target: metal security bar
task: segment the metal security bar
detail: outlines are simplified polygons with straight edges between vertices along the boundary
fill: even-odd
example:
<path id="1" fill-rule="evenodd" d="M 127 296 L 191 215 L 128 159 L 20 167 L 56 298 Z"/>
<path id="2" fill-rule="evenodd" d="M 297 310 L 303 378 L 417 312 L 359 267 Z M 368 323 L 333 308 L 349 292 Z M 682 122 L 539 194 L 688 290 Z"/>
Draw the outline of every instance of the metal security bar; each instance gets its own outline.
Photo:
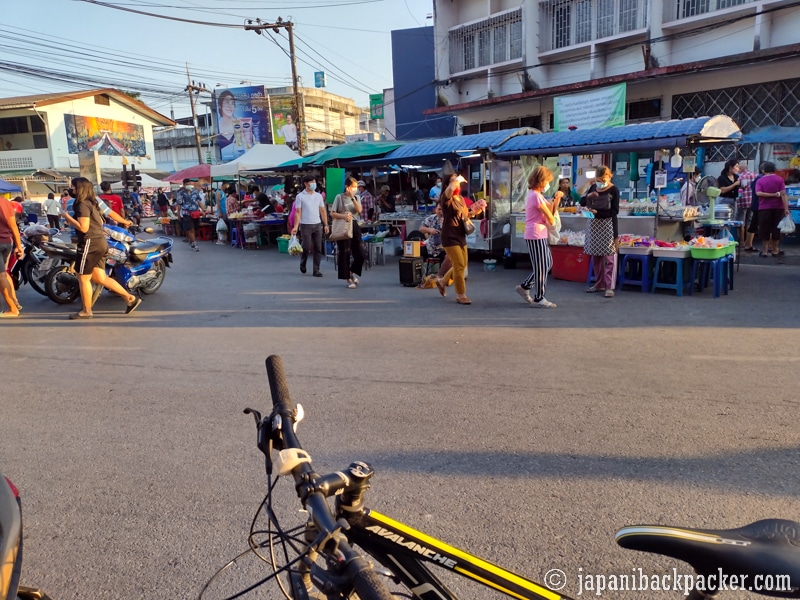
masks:
<path id="1" fill-rule="evenodd" d="M 748 132 L 756 128 L 771 125 L 794 127 L 800 126 L 800 79 L 792 79 L 783 81 L 743 86 L 736 89 L 722 89 L 683 94 L 673 96 L 672 118 L 693 118 L 710 115 L 725 114 L 735 121 L 743 132 Z M 713 161 L 730 159 L 731 150 L 729 145 L 710 148 L 707 160 Z M 755 152 L 741 145 L 739 156 L 743 158 L 753 158 Z"/>
<path id="2" fill-rule="evenodd" d="M 664 3 L 667 13 L 664 18 L 668 21 L 683 19 L 700 15 L 712 13 L 717 11 L 755 2 L 757 0 L 673 0 Z"/>
<path id="3" fill-rule="evenodd" d="M 540 20 L 542 52 L 567 47 L 646 28 L 648 24 L 648 3 L 637 0 L 540 0 Z"/>
<path id="4" fill-rule="evenodd" d="M 522 8 L 506 12 L 485 20 L 451 29 L 449 33 L 449 53 L 451 74 L 522 58 Z"/>

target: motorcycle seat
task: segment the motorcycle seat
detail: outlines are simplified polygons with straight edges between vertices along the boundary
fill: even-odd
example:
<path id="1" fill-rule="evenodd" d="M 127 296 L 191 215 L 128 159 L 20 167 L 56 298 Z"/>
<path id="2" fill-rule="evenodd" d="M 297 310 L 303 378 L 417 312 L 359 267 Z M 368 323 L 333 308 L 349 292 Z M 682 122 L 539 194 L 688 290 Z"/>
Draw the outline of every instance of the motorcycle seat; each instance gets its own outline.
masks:
<path id="1" fill-rule="evenodd" d="M 136 257 L 143 258 L 149 254 L 160 251 L 169 247 L 170 241 L 168 240 L 154 239 L 133 244 L 130 249 L 130 254 Z"/>
<path id="2" fill-rule="evenodd" d="M 800 598 L 800 523 L 778 519 L 764 519 L 736 529 L 720 530 L 691 529 L 679 527 L 644 525 L 625 527 L 616 533 L 616 542 L 625 548 L 669 556 L 690 564 L 699 575 L 707 577 L 710 584 L 706 589 L 715 590 L 726 584 L 718 574 L 735 575 L 739 578 L 738 584 L 728 580 L 728 585 L 735 585 L 768 596 Z M 790 582 L 786 589 L 763 589 L 769 581 L 779 582 L 778 577 L 788 576 Z"/>

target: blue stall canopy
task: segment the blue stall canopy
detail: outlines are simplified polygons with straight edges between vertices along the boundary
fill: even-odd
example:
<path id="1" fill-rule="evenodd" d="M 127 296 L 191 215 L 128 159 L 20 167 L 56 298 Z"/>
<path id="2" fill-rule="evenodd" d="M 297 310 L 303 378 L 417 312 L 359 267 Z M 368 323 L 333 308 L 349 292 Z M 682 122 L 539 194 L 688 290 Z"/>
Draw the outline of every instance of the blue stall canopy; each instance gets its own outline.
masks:
<path id="1" fill-rule="evenodd" d="M 22 188 L 5 180 L 0 179 L 0 193 L 10 193 L 21 192 Z"/>
<path id="2" fill-rule="evenodd" d="M 691 145 L 717 143 L 732 143 L 740 141 L 742 135 L 736 123 L 726 115 L 633 124 L 618 127 L 547 133 L 536 136 L 514 137 L 491 147 L 491 152 L 500 157 L 514 157 L 524 155 L 551 155 L 564 153 L 577 154 L 587 154 L 603 152 L 645 151 L 661 148 L 683 147 Z"/>
<path id="3" fill-rule="evenodd" d="M 773 125 L 754 129 L 748 133 L 744 134 L 741 141 L 745 143 L 783 143 L 800 144 L 800 127 L 784 127 Z"/>
<path id="4" fill-rule="evenodd" d="M 410 142 L 396 149 L 379 159 L 357 161 L 361 165 L 424 165 L 449 159 L 454 160 L 479 156 L 493 146 L 497 146 L 510 139 L 517 137 L 535 137 L 542 134 L 538 129 L 530 128 L 521 128 L 514 130 L 505 130 L 481 133 L 469 135 Z"/>

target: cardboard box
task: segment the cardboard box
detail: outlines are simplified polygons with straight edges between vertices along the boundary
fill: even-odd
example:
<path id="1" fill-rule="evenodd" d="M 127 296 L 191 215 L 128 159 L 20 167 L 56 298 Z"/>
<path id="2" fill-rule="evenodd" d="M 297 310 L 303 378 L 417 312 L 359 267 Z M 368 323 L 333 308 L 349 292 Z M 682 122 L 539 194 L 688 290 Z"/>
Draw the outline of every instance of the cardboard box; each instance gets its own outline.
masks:
<path id="1" fill-rule="evenodd" d="M 420 241 L 404 241 L 403 247 L 404 251 L 404 257 L 420 257 Z"/>

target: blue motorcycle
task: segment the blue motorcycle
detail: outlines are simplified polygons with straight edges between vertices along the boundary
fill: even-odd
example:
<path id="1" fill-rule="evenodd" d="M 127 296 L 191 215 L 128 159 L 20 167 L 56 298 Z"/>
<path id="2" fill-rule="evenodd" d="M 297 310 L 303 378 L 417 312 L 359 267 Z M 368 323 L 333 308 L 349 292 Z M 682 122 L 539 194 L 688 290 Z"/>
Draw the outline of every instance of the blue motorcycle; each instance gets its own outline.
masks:
<path id="1" fill-rule="evenodd" d="M 165 237 L 160 237 L 149 240 L 138 240 L 133 233 L 138 228 L 132 227 L 128 230 L 105 224 L 104 229 L 108 238 L 109 252 L 106 258 L 106 274 L 112 277 L 131 293 L 136 295 L 153 294 L 160 288 L 166 275 L 166 269 L 174 262 L 171 253 L 173 239 Z M 49 298 L 59 304 L 69 304 L 79 297 L 80 292 L 75 262 L 77 258 L 77 247 L 53 244 L 45 242 L 41 247 L 48 255 L 66 260 L 68 264 L 55 268 L 48 273 L 45 282 L 45 289 Z M 94 285 L 93 304 L 99 295 L 102 286 Z M 152 233 L 153 229 L 147 228 L 144 233 Z"/>

